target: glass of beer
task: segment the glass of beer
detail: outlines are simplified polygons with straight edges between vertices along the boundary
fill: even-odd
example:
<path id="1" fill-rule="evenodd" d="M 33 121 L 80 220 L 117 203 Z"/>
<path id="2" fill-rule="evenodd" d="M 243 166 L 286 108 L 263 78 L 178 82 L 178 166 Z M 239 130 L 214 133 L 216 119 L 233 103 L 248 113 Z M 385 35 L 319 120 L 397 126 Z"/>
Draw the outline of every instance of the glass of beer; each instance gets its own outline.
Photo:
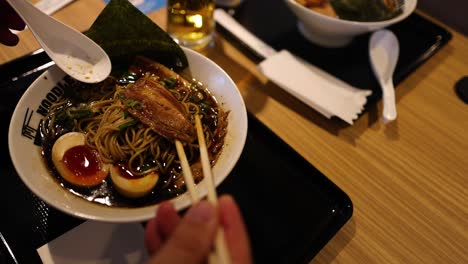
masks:
<path id="1" fill-rule="evenodd" d="M 210 43 L 213 37 L 215 25 L 213 14 L 215 6 L 215 0 L 167 0 L 167 7 L 168 11 L 167 18 L 167 31 L 174 39 L 180 45 L 195 49 L 198 49 L 203 47 Z"/>

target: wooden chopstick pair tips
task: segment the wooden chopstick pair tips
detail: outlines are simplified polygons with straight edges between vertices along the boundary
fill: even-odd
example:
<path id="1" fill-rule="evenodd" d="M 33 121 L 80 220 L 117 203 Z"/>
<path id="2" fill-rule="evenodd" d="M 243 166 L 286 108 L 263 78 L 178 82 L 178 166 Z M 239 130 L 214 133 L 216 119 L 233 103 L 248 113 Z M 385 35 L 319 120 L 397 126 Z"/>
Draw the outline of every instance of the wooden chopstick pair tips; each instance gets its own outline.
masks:
<path id="1" fill-rule="evenodd" d="M 200 158 L 205 182 L 208 194 L 208 200 L 216 207 L 218 203 L 209 159 L 203 129 L 201 122 L 200 115 L 195 115 L 195 123 L 200 152 Z M 200 201 L 195 189 L 195 184 L 191 170 L 182 144 L 179 140 L 175 140 L 176 149 L 177 151 L 182 169 L 183 175 L 192 203 L 196 203 Z M 215 243 L 215 252 L 209 255 L 208 262 L 211 264 L 230 264 L 231 261 L 225 238 L 223 229 L 221 227 L 216 234 Z"/>

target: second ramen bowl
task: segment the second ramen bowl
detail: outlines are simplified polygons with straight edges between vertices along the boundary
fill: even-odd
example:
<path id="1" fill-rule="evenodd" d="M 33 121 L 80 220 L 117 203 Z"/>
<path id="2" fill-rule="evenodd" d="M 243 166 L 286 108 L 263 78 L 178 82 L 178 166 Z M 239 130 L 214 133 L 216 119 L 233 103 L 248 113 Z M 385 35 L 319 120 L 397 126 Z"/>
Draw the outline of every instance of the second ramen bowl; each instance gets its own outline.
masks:
<path id="1" fill-rule="evenodd" d="M 350 43 L 356 36 L 381 29 L 392 25 L 408 17 L 415 9 L 417 4 L 417 0 L 404 0 L 403 12 L 400 15 L 388 20 L 372 22 L 364 22 L 345 20 L 325 15 L 305 7 L 294 0 L 285 0 L 287 5 L 298 19 L 298 29 L 305 38 L 311 42 L 320 46 L 331 48 L 343 47 Z"/>
<path id="2" fill-rule="evenodd" d="M 49 170 L 41 154 L 41 148 L 37 142 L 39 122 L 52 102 L 57 100 L 60 95 L 58 87 L 59 82 L 67 75 L 54 65 L 34 81 L 21 98 L 16 107 L 10 123 L 9 134 L 9 145 L 10 155 L 19 177 L 31 191 L 49 205 L 76 217 L 86 219 L 109 222 L 129 222 L 146 221 L 154 216 L 158 204 L 140 207 L 110 207 L 88 201 L 63 188 Z M 219 185 L 229 174 L 237 162 L 241 154 L 245 143 L 247 132 L 247 113 L 243 99 L 235 84 L 225 71 L 208 58 L 194 51 L 183 48 L 189 62 L 189 71 L 192 76 L 203 83 L 217 100 L 221 108 L 229 112 L 227 132 L 223 149 L 216 163 L 212 169 L 215 185 Z M 188 193 L 184 193 L 170 200 L 178 210 L 185 208 L 191 204 Z M 204 180 L 197 184 L 196 190 L 200 197 L 207 195 Z"/>

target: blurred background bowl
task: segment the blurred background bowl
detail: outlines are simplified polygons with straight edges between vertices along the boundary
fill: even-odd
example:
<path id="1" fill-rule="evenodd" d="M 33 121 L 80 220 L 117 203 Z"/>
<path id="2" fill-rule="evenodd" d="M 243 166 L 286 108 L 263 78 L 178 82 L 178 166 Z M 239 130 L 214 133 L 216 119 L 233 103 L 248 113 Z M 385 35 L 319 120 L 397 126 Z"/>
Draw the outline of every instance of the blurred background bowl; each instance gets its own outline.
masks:
<path id="1" fill-rule="evenodd" d="M 300 4 L 294 0 L 285 0 L 288 6 L 296 16 L 298 19 L 298 28 L 302 35 L 311 42 L 320 46 L 332 48 L 345 46 L 351 42 L 356 36 L 384 28 L 394 24 L 408 17 L 415 9 L 417 4 L 417 0 L 405 0 L 402 13 L 391 19 L 382 21 L 370 22 L 362 22 L 346 20 L 328 16 L 312 10 Z"/>

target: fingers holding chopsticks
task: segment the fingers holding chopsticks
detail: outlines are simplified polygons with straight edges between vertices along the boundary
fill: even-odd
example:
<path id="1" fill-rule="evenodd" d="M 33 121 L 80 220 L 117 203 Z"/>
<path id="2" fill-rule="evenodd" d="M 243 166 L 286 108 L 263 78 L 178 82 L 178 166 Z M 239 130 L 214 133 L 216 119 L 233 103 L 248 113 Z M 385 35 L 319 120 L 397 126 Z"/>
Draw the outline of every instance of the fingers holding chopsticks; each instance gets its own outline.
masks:
<path id="1" fill-rule="evenodd" d="M 202 201 L 192 206 L 182 218 L 178 216 L 174 208 L 168 203 L 163 203 L 160 208 L 156 217 L 147 223 L 145 235 L 145 241 L 149 252 L 153 255 L 149 263 L 156 263 L 160 264 L 169 263 L 185 263 L 189 264 L 194 263 L 200 263 L 208 257 L 214 244 L 216 232 L 221 226 L 225 230 L 227 247 L 228 247 L 233 264 L 251 264 L 250 246 L 246 230 L 239 210 L 234 200 L 230 196 L 224 195 L 219 198 L 218 211 L 213 205 L 207 201 Z"/>
<path id="2" fill-rule="evenodd" d="M 250 242 L 248 237 L 247 232 L 240 210 L 232 196 L 224 195 L 219 198 L 218 205 L 220 217 L 220 223 L 223 228 L 226 241 L 230 254 L 232 264 L 248 264 L 252 263 Z"/>
<path id="3" fill-rule="evenodd" d="M 208 193 L 208 201 L 201 201 L 196 190 L 190 166 L 187 159 L 182 142 L 175 140 L 175 144 L 187 189 L 193 205 L 182 219 L 178 218 L 174 208 L 164 203 L 160 207 L 156 218 L 148 223 L 146 230 L 146 245 L 150 253 L 155 253 L 150 263 L 188 263 L 200 263 L 207 260 L 211 264 L 252 264 L 250 245 L 240 211 L 232 197 L 228 196 L 222 196 L 218 203 L 212 172 L 200 116 L 195 115 L 195 123 L 200 151 L 200 160 L 203 168 L 204 180 Z"/>
<path id="4" fill-rule="evenodd" d="M 145 234 L 145 245 L 148 251 L 151 255 L 157 252 L 172 234 L 181 221 L 181 219 L 174 207 L 172 203 L 168 202 L 162 202 L 158 209 L 157 217 L 153 218 L 146 223 Z"/>
<path id="5" fill-rule="evenodd" d="M 218 220 L 217 213 L 212 204 L 207 201 L 202 201 L 192 206 L 187 212 L 181 220 L 165 243 L 159 249 L 150 261 L 150 263 L 171 263 L 175 264 L 190 263 L 201 263 L 205 260 L 207 255 L 210 253 L 214 243 L 214 239 L 218 225 Z M 155 220 L 161 222 L 161 218 L 158 214 Z"/>

